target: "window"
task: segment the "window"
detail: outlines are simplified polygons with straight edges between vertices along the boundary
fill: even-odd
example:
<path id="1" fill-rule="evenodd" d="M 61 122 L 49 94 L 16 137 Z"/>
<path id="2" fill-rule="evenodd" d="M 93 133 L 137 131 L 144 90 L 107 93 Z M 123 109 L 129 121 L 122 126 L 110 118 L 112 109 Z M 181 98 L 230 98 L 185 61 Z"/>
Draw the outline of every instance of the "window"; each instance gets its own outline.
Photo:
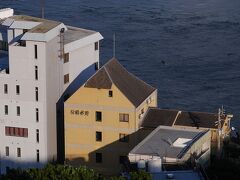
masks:
<path id="1" fill-rule="evenodd" d="M 96 163 L 102 163 L 102 153 L 96 153 Z"/>
<path id="2" fill-rule="evenodd" d="M 38 57 L 37 49 L 37 45 L 34 45 L 34 51 L 35 59 L 39 58 Z"/>
<path id="3" fill-rule="evenodd" d="M 69 53 L 65 53 L 64 56 L 64 63 L 70 62 L 69 61 Z"/>
<path id="4" fill-rule="evenodd" d="M 129 142 L 129 136 L 126 134 L 124 134 L 120 133 L 119 136 L 119 141 L 122 142 Z"/>
<path id="5" fill-rule="evenodd" d="M 9 156 L 9 147 L 7 146 L 6 145 L 5 150 L 6 156 Z"/>
<path id="6" fill-rule="evenodd" d="M 108 94 L 109 94 L 109 97 L 113 97 L 113 91 L 110 90 Z"/>
<path id="7" fill-rule="evenodd" d="M 23 137 L 28 137 L 28 128 L 13 127 L 10 127 L 6 126 L 5 129 L 5 135 L 8 136 Z"/>
<path id="8" fill-rule="evenodd" d="M 119 121 L 122 122 L 129 122 L 129 114 L 125 114 L 121 113 L 119 115 Z"/>
<path id="9" fill-rule="evenodd" d="M 8 85 L 6 84 L 4 84 L 4 94 L 8 94 Z"/>
<path id="10" fill-rule="evenodd" d="M 20 116 L 20 106 L 17 106 L 17 116 Z"/>
<path id="11" fill-rule="evenodd" d="M 97 62 L 95 62 L 95 70 L 98 70 L 99 68 L 99 63 Z"/>
<path id="12" fill-rule="evenodd" d="M 145 113 L 144 112 L 144 108 L 142 109 L 141 110 L 141 114 Z"/>
<path id="13" fill-rule="evenodd" d="M 21 148 L 17 148 L 17 157 L 21 157 Z"/>
<path id="14" fill-rule="evenodd" d="M 35 100 L 38 101 L 38 87 L 35 87 Z"/>
<path id="15" fill-rule="evenodd" d="M 96 111 L 96 121 L 97 121 L 101 122 L 102 120 L 102 112 Z"/>
<path id="16" fill-rule="evenodd" d="M 19 95 L 20 93 L 20 86 L 18 85 L 16 85 L 16 94 Z"/>
<path id="17" fill-rule="evenodd" d="M 35 66 L 35 80 L 38 80 L 38 66 Z"/>
<path id="18" fill-rule="evenodd" d="M 64 77 L 64 84 L 68 83 L 69 81 L 69 74 L 65 74 Z"/>
<path id="19" fill-rule="evenodd" d="M 95 42 L 95 51 L 99 49 L 99 47 L 98 42 Z"/>
<path id="20" fill-rule="evenodd" d="M 39 129 L 36 129 L 36 142 L 39 143 Z"/>
<path id="21" fill-rule="evenodd" d="M 8 115 L 8 105 L 5 105 L 4 107 L 5 115 Z"/>
<path id="22" fill-rule="evenodd" d="M 36 108 L 36 122 L 39 122 L 39 110 L 40 109 Z"/>
<path id="23" fill-rule="evenodd" d="M 102 132 L 98 132 L 97 130 L 96 135 L 96 141 L 102 141 Z"/>
<path id="24" fill-rule="evenodd" d="M 36 161 L 39 162 L 40 160 L 39 149 L 37 149 L 36 152 Z"/>

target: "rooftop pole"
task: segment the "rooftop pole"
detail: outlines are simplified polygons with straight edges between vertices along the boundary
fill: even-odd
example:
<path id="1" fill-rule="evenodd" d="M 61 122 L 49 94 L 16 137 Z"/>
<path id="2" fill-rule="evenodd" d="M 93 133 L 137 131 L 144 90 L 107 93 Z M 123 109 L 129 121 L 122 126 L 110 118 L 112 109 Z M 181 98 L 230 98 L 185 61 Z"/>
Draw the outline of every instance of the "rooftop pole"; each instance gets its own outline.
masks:
<path id="1" fill-rule="evenodd" d="M 115 32 L 113 35 L 113 58 L 115 58 L 116 48 L 116 43 Z"/>
<path id="2" fill-rule="evenodd" d="M 44 0 L 41 0 L 41 18 L 44 18 L 44 8 L 45 4 Z"/>

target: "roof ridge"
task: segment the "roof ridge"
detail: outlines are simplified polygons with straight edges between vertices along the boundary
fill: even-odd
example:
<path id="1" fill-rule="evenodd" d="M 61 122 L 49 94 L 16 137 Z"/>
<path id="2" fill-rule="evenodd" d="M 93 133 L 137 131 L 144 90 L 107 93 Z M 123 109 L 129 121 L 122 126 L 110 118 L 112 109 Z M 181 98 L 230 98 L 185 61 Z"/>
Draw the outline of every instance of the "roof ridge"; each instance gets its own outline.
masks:
<path id="1" fill-rule="evenodd" d="M 92 74 L 84 84 L 85 87 L 85 83 L 86 85 L 88 81 L 92 79 L 92 77 L 96 75 L 101 69 L 103 69 L 104 66 L 100 67 L 97 71 L 94 71 L 96 72 Z"/>
<path id="2" fill-rule="evenodd" d="M 137 76 L 130 72 L 121 64 L 120 64 L 116 58 L 113 58 L 109 61 L 114 60 L 116 60 L 117 61 L 119 65 L 121 65 L 126 72 L 134 78 L 135 78 L 144 83 L 144 84 L 152 87 L 156 90 L 156 88 L 149 84 L 144 81 Z"/>
<path id="3" fill-rule="evenodd" d="M 114 82 L 111 77 L 106 67 L 104 66 L 106 65 L 103 66 L 109 78 L 114 85 Z"/>

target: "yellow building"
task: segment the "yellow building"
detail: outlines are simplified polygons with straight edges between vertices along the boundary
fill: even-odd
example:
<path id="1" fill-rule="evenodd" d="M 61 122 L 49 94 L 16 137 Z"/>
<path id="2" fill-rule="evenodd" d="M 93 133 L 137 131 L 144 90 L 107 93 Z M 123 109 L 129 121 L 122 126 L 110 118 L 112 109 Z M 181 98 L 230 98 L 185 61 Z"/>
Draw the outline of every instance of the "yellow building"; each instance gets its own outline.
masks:
<path id="1" fill-rule="evenodd" d="M 125 158 L 133 147 L 145 137 L 144 133 L 150 133 L 143 130 L 138 131 L 140 123 L 148 107 L 157 107 L 157 90 L 136 77 L 130 73 L 115 59 L 112 59 L 102 67 L 81 87 L 65 102 L 64 107 L 65 121 L 64 119 L 65 133 L 65 163 L 73 165 L 85 165 L 91 168 L 93 168 L 104 174 L 115 174 L 120 172 Z"/>

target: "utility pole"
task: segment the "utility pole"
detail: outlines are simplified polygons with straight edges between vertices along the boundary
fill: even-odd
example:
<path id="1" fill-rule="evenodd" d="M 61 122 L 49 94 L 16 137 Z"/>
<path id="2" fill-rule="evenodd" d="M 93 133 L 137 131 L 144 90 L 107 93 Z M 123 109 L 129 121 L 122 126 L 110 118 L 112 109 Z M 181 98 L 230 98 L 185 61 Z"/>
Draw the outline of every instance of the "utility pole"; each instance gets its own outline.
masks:
<path id="1" fill-rule="evenodd" d="M 218 154 L 218 158 L 220 158 L 221 154 L 221 143 L 222 127 L 222 117 L 223 117 L 225 113 L 224 114 L 224 110 L 223 105 L 221 109 L 219 107 L 218 112 L 218 119 L 217 124 L 218 128 L 217 139 L 217 146 Z"/>
<path id="2" fill-rule="evenodd" d="M 221 136 L 220 138 L 221 134 L 221 110 L 219 107 L 218 112 L 218 129 L 217 142 L 218 143 L 217 146 L 218 153 L 217 151 L 218 155 L 218 158 L 220 158 L 221 143 L 220 140 L 221 142 Z"/>

